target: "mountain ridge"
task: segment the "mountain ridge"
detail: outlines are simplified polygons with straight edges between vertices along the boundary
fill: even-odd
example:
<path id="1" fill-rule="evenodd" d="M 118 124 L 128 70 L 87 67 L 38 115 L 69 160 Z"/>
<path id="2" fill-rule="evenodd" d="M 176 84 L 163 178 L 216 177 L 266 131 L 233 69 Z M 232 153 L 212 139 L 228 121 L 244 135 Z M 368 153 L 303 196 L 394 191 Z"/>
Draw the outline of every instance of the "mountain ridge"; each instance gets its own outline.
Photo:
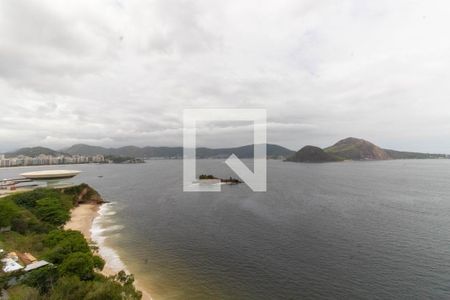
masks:
<path id="1" fill-rule="evenodd" d="M 304 147 L 297 152 L 276 144 L 266 144 L 267 157 L 272 158 L 280 158 L 292 161 L 310 161 L 314 162 L 331 161 L 327 154 L 340 160 L 378 160 L 401 159 L 427 159 L 450 158 L 450 155 L 444 154 L 435 154 L 415 152 L 400 151 L 382 148 L 364 139 L 351 137 L 340 140 L 331 146 L 323 149 L 309 145 Z M 78 155 L 91 156 L 99 154 L 107 156 L 129 157 L 142 158 L 183 158 L 183 147 L 151 146 L 140 147 L 131 145 L 119 147 L 107 147 L 95 146 L 84 144 L 75 144 L 69 147 L 58 150 L 40 146 L 34 147 L 25 147 L 11 152 L 5 153 L 6 157 L 22 155 L 34 157 L 40 154 L 51 155 L 55 156 L 60 155 Z M 244 145 L 246 146 L 223 148 L 216 148 L 200 147 L 196 149 L 197 158 L 226 158 L 233 153 L 240 158 L 253 158 L 254 149 L 254 145 Z M 297 158 L 293 157 L 297 154 Z"/>
<path id="2" fill-rule="evenodd" d="M 93 146 L 85 144 L 76 144 L 58 151 L 43 147 L 45 153 L 38 153 L 36 156 L 40 154 L 49 154 L 54 155 L 59 154 L 78 155 L 91 156 L 99 154 L 107 156 L 118 156 L 144 158 L 183 158 L 183 147 L 169 147 L 163 146 L 159 147 L 147 146 L 143 147 L 131 146 L 125 146 L 116 148 L 110 147 Z M 254 149 L 254 145 L 245 145 L 245 146 L 225 148 L 214 148 L 200 147 L 196 149 L 197 158 L 226 158 L 233 153 L 240 158 L 253 158 Z M 267 157 L 272 158 L 285 158 L 293 154 L 295 152 L 279 145 L 271 144 L 266 144 Z M 18 151 L 27 148 L 23 148 L 16 151 L 8 153 L 8 156 L 23 155 L 24 151 L 18 152 Z"/>
<path id="3" fill-rule="evenodd" d="M 41 154 L 48 155 L 56 156 L 65 153 L 58 151 L 45 147 L 40 146 L 36 146 L 34 147 L 24 147 L 19 149 L 15 151 L 6 153 L 6 157 L 17 156 L 22 155 L 31 157 L 35 157 Z"/>
<path id="4" fill-rule="evenodd" d="M 348 137 L 337 142 L 333 145 L 323 149 L 313 146 L 308 146 L 304 147 L 294 154 L 286 159 L 287 161 L 302 162 L 326 162 L 342 160 L 351 160 L 355 161 L 370 160 L 383 160 L 406 159 L 431 159 L 450 158 L 450 155 L 400 151 L 387 149 L 384 149 L 366 140 L 352 137 Z M 332 157 L 339 159 L 337 160 L 332 160 Z M 331 157 L 327 156 L 326 154 L 333 156 Z"/>

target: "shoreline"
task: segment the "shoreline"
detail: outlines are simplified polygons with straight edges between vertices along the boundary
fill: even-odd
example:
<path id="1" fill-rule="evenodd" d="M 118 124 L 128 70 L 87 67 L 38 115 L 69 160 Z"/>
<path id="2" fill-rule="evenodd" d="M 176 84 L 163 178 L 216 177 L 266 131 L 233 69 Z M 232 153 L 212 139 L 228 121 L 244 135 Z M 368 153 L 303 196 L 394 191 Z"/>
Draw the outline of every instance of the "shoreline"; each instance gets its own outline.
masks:
<path id="1" fill-rule="evenodd" d="M 97 236 L 100 232 L 93 232 L 95 223 L 101 215 L 100 211 L 103 204 L 88 203 L 84 203 L 74 207 L 71 211 L 71 217 L 64 227 L 65 230 L 75 230 L 80 231 L 89 243 L 95 242 L 99 248 L 98 253 L 105 261 L 105 267 L 100 273 L 106 276 L 114 275 L 119 271 L 123 269 L 128 273 L 130 273 L 122 262 L 120 267 L 116 269 L 110 255 L 105 255 L 105 252 L 112 252 L 113 255 L 116 255 L 113 249 L 106 247 L 98 240 L 101 236 Z M 135 280 L 134 284 L 137 290 L 142 291 L 142 300 L 153 300 L 149 293 L 143 287 L 135 276 Z"/>

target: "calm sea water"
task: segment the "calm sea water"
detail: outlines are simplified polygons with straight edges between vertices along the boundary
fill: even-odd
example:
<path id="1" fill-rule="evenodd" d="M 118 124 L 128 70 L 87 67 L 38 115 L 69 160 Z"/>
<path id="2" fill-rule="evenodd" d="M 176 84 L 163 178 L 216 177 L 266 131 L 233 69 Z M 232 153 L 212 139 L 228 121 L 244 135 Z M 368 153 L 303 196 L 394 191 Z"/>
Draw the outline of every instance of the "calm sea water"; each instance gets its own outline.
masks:
<path id="1" fill-rule="evenodd" d="M 255 194 L 245 185 L 223 187 L 221 193 L 182 193 L 182 162 L 177 160 L 163 160 L 134 165 L 94 165 L 62 166 L 57 168 L 73 168 L 85 171 L 72 181 L 89 183 L 111 202 L 111 208 L 115 213 L 104 217 L 104 226 L 109 226 L 108 243 L 117 249 L 124 263 L 150 290 L 154 299 L 246 299 L 351 298 L 366 299 L 435 298 L 450 299 L 450 160 L 423 160 L 313 164 L 302 164 L 268 161 L 268 192 Z M 198 173 L 210 173 L 219 176 L 235 176 L 221 160 L 199 160 Z M 0 169 L 0 177 L 12 176 L 34 168 Z"/>

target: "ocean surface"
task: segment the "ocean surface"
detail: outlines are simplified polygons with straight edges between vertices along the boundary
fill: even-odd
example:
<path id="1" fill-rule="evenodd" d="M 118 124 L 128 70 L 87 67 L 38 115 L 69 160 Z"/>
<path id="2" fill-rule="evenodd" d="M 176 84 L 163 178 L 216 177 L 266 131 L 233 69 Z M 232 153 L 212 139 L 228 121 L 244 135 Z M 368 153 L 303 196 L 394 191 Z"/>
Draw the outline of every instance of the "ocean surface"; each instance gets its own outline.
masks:
<path id="1" fill-rule="evenodd" d="M 268 192 L 255 194 L 245 184 L 234 186 L 223 186 L 220 193 L 183 193 L 182 188 L 182 160 L 152 160 L 144 164 L 126 165 L 88 165 L 58 166 L 50 168 L 83 170 L 72 182 L 85 182 L 97 189 L 110 204 L 104 207 L 96 225 L 106 244 L 112 249 L 119 267 L 123 264 L 147 287 L 154 299 L 409 299 L 450 299 L 450 160 L 409 160 L 315 164 L 302 164 L 268 160 Z M 197 173 L 213 174 L 220 177 L 235 176 L 221 160 L 198 160 Z M 15 176 L 26 170 L 49 169 L 49 167 L 39 167 L 0 169 L 0 178 Z"/>

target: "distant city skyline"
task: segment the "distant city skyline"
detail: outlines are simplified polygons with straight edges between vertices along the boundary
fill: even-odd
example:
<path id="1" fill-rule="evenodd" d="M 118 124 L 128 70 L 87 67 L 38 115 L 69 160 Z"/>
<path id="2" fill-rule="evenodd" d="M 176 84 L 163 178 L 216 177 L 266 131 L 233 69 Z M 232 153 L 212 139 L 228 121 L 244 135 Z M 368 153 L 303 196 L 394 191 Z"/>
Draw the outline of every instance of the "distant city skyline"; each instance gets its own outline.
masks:
<path id="1" fill-rule="evenodd" d="M 4 154 L 0 154 L 0 167 L 32 166 L 41 165 L 49 165 L 72 164 L 95 163 L 101 163 L 105 162 L 104 156 L 100 154 L 90 156 L 80 155 L 49 155 L 41 154 L 33 156 L 20 155 L 6 158 Z"/>
<path id="2" fill-rule="evenodd" d="M 266 108 L 268 118 L 268 142 L 296 150 L 308 144 L 326 147 L 340 139 L 351 136 L 366 139 L 386 148 L 433 153 L 450 153 L 450 84 L 450 41 L 447 37 L 450 24 L 450 7 L 446 1 L 429 2 L 348 0 L 343 2 L 306 0 L 260 1 L 181 1 L 167 0 L 99 1 L 3 0 L 0 7 L 0 154 L 29 146 L 41 146 L 59 149 L 80 143 L 110 147 L 131 146 L 182 146 L 182 112 L 186 108 Z M 199 131 L 200 145 L 214 148 L 252 144 L 251 137 L 247 124 L 209 124 Z"/>

